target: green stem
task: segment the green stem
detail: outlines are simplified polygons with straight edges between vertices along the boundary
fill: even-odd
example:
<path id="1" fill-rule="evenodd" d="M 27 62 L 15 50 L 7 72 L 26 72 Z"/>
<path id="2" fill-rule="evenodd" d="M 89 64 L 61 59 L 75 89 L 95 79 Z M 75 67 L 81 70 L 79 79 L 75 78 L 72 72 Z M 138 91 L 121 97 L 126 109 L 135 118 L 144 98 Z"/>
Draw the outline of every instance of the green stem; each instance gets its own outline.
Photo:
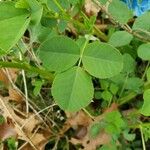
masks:
<path id="1" fill-rule="evenodd" d="M 57 0 L 53 0 L 54 2 L 60 10 L 61 11 L 62 11 L 65 16 L 64 18 L 64 16 L 62 17 L 61 18 L 71 22 L 76 25 L 80 27 L 85 28 L 85 25 L 79 21 L 74 19 L 66 13 L 62 6 L 61 6 Z M 96 26 L 95 24 L 93 28 L 94 29 L 94 33 L 101 39 L 106 42 L 108 41 L 108 37 L 101 31 L 96 27 Z M 89 19 L 86 15 L 86 20 L 87 18 L 89 22 Z"/>
<path id="2" fill-rule="evenodd" d="M 146 150 L 145 142 L 143 134 L 142 126 L 140 124 L 140 128 L 141 136 L 142 140 L 143 150 Z"/>
<path id="3" fill-rule="evenodd" d="M 120 93 L 119 95 L 119 99 L 121 97 L 125 89 L 125 86 L 127 82 L 128 77 L 128 73 L 125 78 L 125 80 Z"/>
<path id="4" fill-rule="evenodd" d="M 81 109 L 93 120 L 95 119 L 94 116 L 92 116 L 85 108 Z"/>
<path id="5" fill-rule="evenodd" d="M 129 93 L 128 95 L 123 97 L 119 99 L 118 100 L 120 106 L 126 103 L 127 103 L 137 96 L 137 93 L 133 92 Z"/>
<path id="6" fill-rule="evenodd" d="M 145 70 L 142 77 L 142 79 L 143 81 L 145 77 L 150 64 L 149 60 L 146 66 Z"/>
<path id="7" fill-rule="evenodd" d="M 131 125 L 129 125 L 129 128 L 135 129 L 139 129 L 141 127 L 139 126 L 144 127 L 149 127 L 150 126 L 150 122 L 146 122 L 144 123 L 137 124 Z"/>
<path id="8" fill-rule="evenodd" d="M 64 9 L 63 8 L 59 3 L 57 0 L 53 0 L 53 1 L 62 12 L 65 13 Z"/>
<path id="9" fill-rule="evenodd" d="M 12 62 L 0 61 L 0 68 L 12 68 L 23 69 L 23 70 L 32 72 L 37 73 L 46 79 L 48 79 L 51 83 L 53 81 L 54 77 L 55 76 L 51 73 L 43 69 L 38 68 L 30 65 L 26 63 L 20 62 Z"/>
<path id="10" fill-rule="evenodd" d="M 120 106 L 124 104 L 129 102 L 139 94 L 135 92 L 130 92 L 127 96 L 121 97 L 123 98 L 118 99 L 119 105 Z M 149 89 L 150 87 L 150 82 L 145 82 L 144 86 L 144 90 Z"/>
<path id="11" fill-rule="evenodd" d="M 86 40 L 82 48 L 80 53 L 80 57 L 78 65 L 79 67 L 81 64 L 81 63 L 83 55 L 85 49 L 87 44 L 88 44 L 90 37 L 90 35 Z"/>

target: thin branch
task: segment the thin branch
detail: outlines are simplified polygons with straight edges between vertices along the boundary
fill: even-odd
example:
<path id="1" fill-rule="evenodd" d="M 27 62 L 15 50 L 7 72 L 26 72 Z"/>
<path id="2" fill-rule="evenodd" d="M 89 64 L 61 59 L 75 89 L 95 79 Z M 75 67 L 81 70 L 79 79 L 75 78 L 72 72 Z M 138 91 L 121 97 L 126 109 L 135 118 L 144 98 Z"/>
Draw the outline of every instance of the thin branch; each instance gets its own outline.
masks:
<path id="1" fill-rule="evenodd" d="M 33 72 L 38 74 L 42 76 L 43 78 L 47 79 L 51 82 L 53 81 L 54 77 L 54 75 L 48 71 L 46 71 L 46 70 L 35 67 L 23 62 L 12 62 L 4 61 L 6 62 L 0 61 L 0 68 L 13 68 L 22 69 L 29 72 Z"/>

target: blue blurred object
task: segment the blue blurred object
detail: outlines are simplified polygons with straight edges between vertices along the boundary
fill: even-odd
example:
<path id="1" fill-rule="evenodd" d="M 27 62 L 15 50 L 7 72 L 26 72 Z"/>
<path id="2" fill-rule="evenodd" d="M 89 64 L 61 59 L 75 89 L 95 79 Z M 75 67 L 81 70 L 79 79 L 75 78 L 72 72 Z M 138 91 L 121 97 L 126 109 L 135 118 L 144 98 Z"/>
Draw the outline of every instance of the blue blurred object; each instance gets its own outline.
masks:
<path id="1" fill-rule="evenodd" d="M 124 1 L 127 5 L 128 7 L 134 11 L 134 15 L 136 16 L 140 16 L 141 15 L 145 12 L 149 10 L 150 10 L 150 0 L 121 0 Z"/>

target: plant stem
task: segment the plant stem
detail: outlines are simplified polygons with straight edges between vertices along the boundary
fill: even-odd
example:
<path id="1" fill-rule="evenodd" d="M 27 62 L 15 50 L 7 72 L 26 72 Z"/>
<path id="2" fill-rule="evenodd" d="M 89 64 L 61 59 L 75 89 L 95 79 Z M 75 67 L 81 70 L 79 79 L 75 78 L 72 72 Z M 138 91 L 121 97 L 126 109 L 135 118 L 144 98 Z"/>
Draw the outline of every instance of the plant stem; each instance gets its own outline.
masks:
<path id="1" fill-rule="evenodd" d="M 149 127 L 150 126 L 150 122 L 144 122 L 146 123 L 142 123 L 131 125 L 129 125 L 129 128 L 135 129 L 139 129 L 141 125 L 142 128 L 143 127 L 147 127 L 148 126 Z"/>
<path id="2" fill-rule="evenodd" d="M 90 114 L 85 108 L 81 109 L 93 120 L 96 118 Z"/>
<path id="3" fill-rule="evenodd" d="M 149 60 L 146 66 L 145 70 L 142 77 L 142 79 L 143 81 L 145 77 L 150 64 Z"/>
<path id="4" fill-rule="evenodd" d="M 121 89 L 121 91 L 119 95 L 119 99 L 121 97 L 125 89 L 125 86 L 127 82 L 128 77 L 128 73 L 125 78 L 125 80 Z"/>
<path id="5" fill-rule="evenodd" d="M 53 1 L 62 12 L 65 13 L 65 11 L 62 6 L 61 6 L 57 0 L 53 0 Z"/>
<path id="6" fill-rule="evenodd" d="M 29 107 L 28 96 L 28 92 L 26 79 L 25 72 L 24 70 L 21 70 L 23 79 L 24 87 L 25 97 L 26 107 L 26 111 L 28 117 L 29 111 Z M 19 51 L 20 61 L 22 61 L 22 53 L 20 52 Z"/>
<path id="7" fill-rule="evenodd" d="M 119 105 L 120 106 L 126 103 L 127 103 L 137 96 L 137 93 L 133 92 L 129 93 L 127 96 L 121 97 L 123 98 L 118 99 Z"/>
<path id="8" fill-rule="evenodd" d="M 123 105 L 124 104 L 129 102 L 139 94 L 135 92 L 130 92 L 128 95 L 118 99 L 119 106 Z M 145 82 L 144 86 L 144 90 L 150 88 L 150 82 Z"/>
<path id="9" fill-rule="evenodd" d="M 142 140 L 143 150 L 146 150 L 145 142 L 143 134 L 142 126 L 140 124 L 140 128 L 141 136 Z"/>
<path id="10" fill-rule="evenodd" d="M 65 16 L 65 18 L 63 15 L 63 19 L 67 19 L 66 20 L 71 22 L 76 25 L 83 28 L 84 27 L 85 28 L 84 24 L 79 21 L 74 19 L 70 16 L 66 13 L 68 12 L 65 12 L 65 11 L 62 6 L 61 6 L 57 0 L 53 0 L 53 1 L 62 12 Z M 97 25 L 94 25 L 93 30 L 94 28 L 94 33 L 101 39 L 106 42 L 108 41 L 108 37 L 100 30 L 95 26 Z M 86 17 L 88 20 L 89 22 L 89 19 L 86 15 Z"/>
<path id="11" fill-rule="evenodd" d="M 79 67 L 81 64 L 81 63 L 83 55 L 85 49 L 87 44 L 88 44 L 90 38 L 90 34 L 88 38 L 87 36 L 87 38 L 82 48 L 81 47 L 80 57 L 78 65 Z"/>
<path id="12" fill-rule="evenodd" d="M 22 69 L 26 71 L 37 73 L 46 79 L 48 79 L 51 83 L 53 81 L 54 77 L 55 76 L 51 73 L 43 69 L 42 69 L 35 67 L 23 62 L 12 62 L 0 61 L 0 68 L 13 68 Z"/>

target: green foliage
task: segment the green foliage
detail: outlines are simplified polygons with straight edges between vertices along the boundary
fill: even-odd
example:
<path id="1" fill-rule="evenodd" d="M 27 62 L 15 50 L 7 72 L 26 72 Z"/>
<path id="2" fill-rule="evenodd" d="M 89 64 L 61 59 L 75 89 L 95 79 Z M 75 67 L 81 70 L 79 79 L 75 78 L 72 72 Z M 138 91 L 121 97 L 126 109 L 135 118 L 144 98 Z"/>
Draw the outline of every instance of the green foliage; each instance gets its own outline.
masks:
<path id="1" fill-rule="evenodd" d="M 90 133 L 89 131 L 91 137 L 94 138 L 96 138 L 98 134 L 99 134 L 101 129 L 103 128 L 101 123 L 95 123 L 97 124 L 93 124 L 90 129 Z"/>
<path id="2" fill-rule="evenodd" d="M 113 33 L 109 40 L 109 43 L 115 47 L 120 47 L 121 46 L 128 45 L 131 41 L 133 37 L 132 35 L 125 31 L 116 31 L 115 33 L 114 31 L 114 35 Z"/>
<path id="3" fill-rule="evenodd" d="M 73 67 L 73 68 L 68 70 L 68 71 L 58 74 L 56 76 L 53 83 L 52 88 L 52 95 L 53 95 L 55 100 L 59 105 L 62 109 L 70 111 L 77 111 L 86 106 L 90 103 L 92 98 L 93 98 L 94 90 L 92 83 L 91 77 L 81 68 L 79 67 Z"/>
<path id="4" fill-rule="evenodd" d="M 147 70 L 146 74 L 148 82 L 149 80 L 150 82 L 150 66 Z"/>
<path id="5" fill-rule="evenodd" d="M 123 67 L 123 61 L 122 56 L 118 50 L 111 46 L 105 43 L 94 42 L 90 44 L 85 48 L 82 61 L 83 61 L 83 65 L 86 70 L 92 75 L 98 78 L 103 78 L 101 79 L 108 78 L 112 77 L 120 73 Z"/>
<path id="6" fill-rule="evenodd" d="M 149 89 L 145 91 L 143 96 L 144 102 L 144 103 L 140 111 L 144 116 L 150 116 L 150 101 L 149 103 L 150 97 L 150 89 Z"/>
<path id="7" fill-rule="evenodd" d="M 146 60 L 150 60 L 150 50 L 149 52 L 150 47 L 150 43 L 146 43 L 148 44 L 143 44 L 139 46 L 138 51 L 138 55 L 141 59 Z"/>
<path id="8" fill-rule="evenodd" d="M 2 51 L 7 51 L 11 49 L 18 41 L 22 36 L 27 28 L 30 20 L 29 15 L 29 14 L 26 10 L 20 9 L 16 9 L 14 3 L 10 2 L 0 2 L 0 34 L 1 32 L 0 41 L 0 49 L 4 50 Z M 7 34 L 5 33 L 7 32 Z M 7 28 L 7 31 L 6 30 Z"/>
<path id="9" fill-rule="evenodd" d="M 113 96 L 110 92 L 106 90 L 107 91 L 102 92 L 101 96 L 102 96 L 103 99 L 109 102 L 112 100 Z"/>
<path id="10" fill-rule="evenodd" d="M 141 16 L 136 19 L 134 23 L 133 28 L 135 30 L 148 31 L 150 31 L 150 20 L 146 18 L 150 18 L 150 12 L 147 12 L 145 13 Z"/>
<path id="11" fill-rule="evenodd" d="M 125 2 L 124 4 L 123 2 L 119 0 L 114 0 L 116 1 L 113 1 L 109 4 L 108 11 L 113 17 L 115 19 L 121 23 L 122 24 L 127 23 L 129 19 L 131 19 L 133 16 L 132 11 L 128 9 L 126 5 L 125 6 Z"/>
<path id="12" fill-rule="evenodd" d="M 0 116 L 0 125 L 4 123 L 5 122 L 5 118 L 1 115 Z"/>
<path id="13" fill-rule="evenodd" d="M 33 92 L 36 97 L 40 92 L 41 88 L 43 84 L 43 81 L 39 80 L 37 80 L 33 82 L 32 85 L 34 85 L 34 89 Z"/>
<path id="14" fill-rule="evenodd" d="M 107 124 L 106 123 L 105 128 L 106 132 L 107 132 L 113 135 L 117 135 L 117 137 L 126 126 L 126 124 L 122 118 L 121 114 L 117 111 L 114 111 L 106 114 L 104 119 Z"/>
<path id="15" fill-rule="evenodd" d="M 123 64 L 124 64 L 122 72 L 127 74 L 132 73 L 134 73 L 136 66 L 136 62 L 135 61 L 130 54 L 126 53 L 123 55 Z"/>
<path id="16" fill-rule="evenodd" d="M 150 138 L 150 126 L 149 125 L 144 127 L 143 125 L 142 130 L 144 134 L 145 140 L 146 141 L 148 141 Z"/>
<path id="17" fill-rule="evenodd" d="M 43 63 L 43 64 L 48 70 L 53 71 L 63 71 L 69 68 L 75 64 L 79 58 L 80 56 L 80 49 L 76 43 L 71 39 L 67 37 L 61 36 L 57 36 L 59 37 L 55 37 L 48 39 L 44 42 L 42 44 L 39 49 L 39 56 Z"/>
<path id="18" fill-rule="evenodd" d="M 99 149 L 104 150 L 113 149 L 117 149 L 127 144 L 127 149 L 134 147 L 132 142 L 140 142 L 136 139 L 141 139 L 137 133 L 135 136 L 135 129 L 142 127 L 145 141 L 150 140 L 150 129 L 148 121 L 150 114 L 150 69 L 149 65 L 150 57 L 150 12 L 147 12 L 140 16 L 134 19 L 132 11 L 128 9 L 125 3 L 120 0 L 115 0 L 111 1 L 105 0 L 91 0 L 97 4 L 89 7 L 90 11 L 85 6 L 85 0 L 11 0 L 2 0 L 0 4 L 0 68 L 16 68 L 27 71 L 19 75 L 15 82 L 22 92 L 28 90 L 26 94 L 30 99 L 39 103 L 37 108 L 46 107 L 54 102 L 59 106 L 52 111 L 61 110 L 72 112 L 80 111 L 82 109 L 92 118 L 94 123 L 90 124 L 89 134 L 91 138 L 96 138 L 102 131 L 109 135 L 111 139 L 107 145 L 103 145 Z M 10 138 L 7 142 L 9 149 L 16 149 L 16 141 Z M 5 83 L 0 87 L 0 91 L 5 97 L 10 92 L 5 89 Z M 27 87 L 23 88 L 22 74 L 26 79 Z M 101 115 L 99 120 L 93 120 L 97 117 L 91 116 L 90 111 L 95 115 Z M 4 118 L 0 116 L 0 123 L 3 123 Z M 93 12 L 99 9 L 100 10 L 97 14 Z M 132 113 L 137 116 L 132 118 Z M 15 102 L 11 104 L 15 107 Z M 72 129 L 76 132 L 76 127 Z M 133 104 L 129 102 L 133 100 Z M 100 5 L 101 9 L 98 8 Z"/>
<path id="19" fill-rule="evenodd" d="M 17 150 L 16 140 L 14 138 L 10 138 L 8 139 L 7 140 L 7 146 L 9 150 Z"/>
<path id="20" fill-rule="evenodd" d="M 129 133 L 129 130 L 125 130 L 123 133 L 124 138 L 129 141 L 133 141 L 135 138 L 135 134 Z"/>
<path id="21" fill-rule="evenodd" d="M 139 92 L 141 87 L 142 87 L 143 83 L 143 82 L 140 78 L 134 77 L 130 78 L 128 78 L 125 84 L 125 89 L 127 89 L 137 92 Z"/>

